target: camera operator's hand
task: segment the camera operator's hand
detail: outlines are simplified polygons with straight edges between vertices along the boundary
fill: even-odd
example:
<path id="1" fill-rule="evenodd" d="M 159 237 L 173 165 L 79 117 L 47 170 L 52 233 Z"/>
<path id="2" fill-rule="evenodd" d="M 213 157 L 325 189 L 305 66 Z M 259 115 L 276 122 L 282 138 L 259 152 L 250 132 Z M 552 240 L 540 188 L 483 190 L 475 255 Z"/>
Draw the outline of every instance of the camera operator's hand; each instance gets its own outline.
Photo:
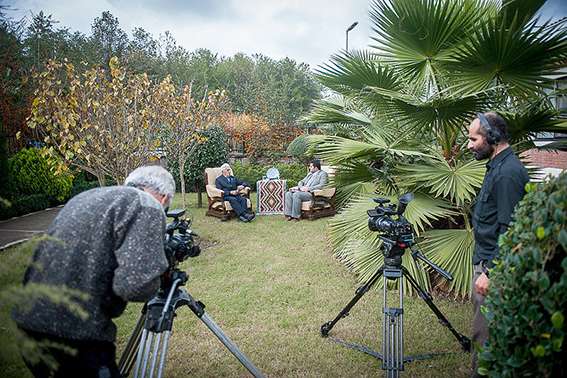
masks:
<path id="1" fill-rule="evenodd" d="M 490 279 L 485 275 L 487 274 L 482 273 L 478 278 L 476 281 L 474 286 L 476 293 L 481 295 L 486 296 L 488 291 Z"/>
<path id="2" fill-rule="evenodd" d="M 237 195 L 238 194 L 238 190 L 233 190 L 229 192 L 231 195 Z"/>

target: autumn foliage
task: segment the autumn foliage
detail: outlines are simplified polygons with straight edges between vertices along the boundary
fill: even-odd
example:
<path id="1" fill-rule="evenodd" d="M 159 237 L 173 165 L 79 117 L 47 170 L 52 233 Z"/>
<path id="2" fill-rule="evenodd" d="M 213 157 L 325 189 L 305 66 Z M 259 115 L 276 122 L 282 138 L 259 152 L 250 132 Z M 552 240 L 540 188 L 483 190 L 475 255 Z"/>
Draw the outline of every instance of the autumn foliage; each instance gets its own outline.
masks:
<path id="1" fill-rule="evenodd" d="M 223 124 L 226 133 L 231 139 L 233 143 L 240 147 L 245 155 L 254 158 L 265 156 L 269 152 L 284 152 L 287 144 L 297 136 L 301 134 L 300 128 L 283 125 L 272 125 L 263 118 L 259 116 L 244 113 L 240 114 L 230 113 L 225 118 Z"/>
<path id="2" fill-rule="evenodd" d="M 38 75 L 38 87 L 34 95 L 28 126 L 40 130 L 51 153 L 60 155 L 68 163 L 79 167 L 97 176 L 102 185 L 108 175 L 117 183 L 121 183 L 130 171 L 156 158 L 158 154 L 166 153 L 169 159 L 174 159 L 183 165 L 191 149 L 199 143 L 197 131 L 205 129 L 214 121 L 222 106 L 224 91 L 214 91 L 198 101 L 191 97 L 191 87 L 179 91 L 168 77 L 157 83 L 150 80 L 146 74 L 128 75 L 120 66 L 117 58 L 111 58 L 108 71 L 101 68 L 92 68 L 79 75 L 74 66 L 67 62 L 59 63 L 51 60 L 43 72 Z"/>

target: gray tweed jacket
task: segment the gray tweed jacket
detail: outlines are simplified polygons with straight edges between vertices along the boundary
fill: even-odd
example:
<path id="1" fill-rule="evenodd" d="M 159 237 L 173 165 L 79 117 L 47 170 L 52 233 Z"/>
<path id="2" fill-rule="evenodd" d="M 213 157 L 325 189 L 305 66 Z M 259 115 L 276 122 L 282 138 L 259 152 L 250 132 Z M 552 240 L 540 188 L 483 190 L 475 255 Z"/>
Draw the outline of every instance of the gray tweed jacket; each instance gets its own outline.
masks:
<path id="1" fill-rule="evenodd" d="M 115 186 L 95 189 L 79 194 L 68 202 L 49 227 L 48 234 L 51 238 L 40 243 L 36 250 L 31 264 L 25 274 L 24 284 L 37 283 L 55 287 L 64 286 L 87 294 L 89 299 L 79 302 L 88 315 L 88 319 L 81 319 L 67 307 L 42 298 L 33 301 L 30 308 L 14 312 L 14 319 L 21 328 L 69 339 L 115 341 L 116 327 L 111 319 L 118 316 L 124 311 L 127 301 L 146 301 L 159 289 L 160 276 L 168 267 L 163 245 L 165 234 L 165 214 L 160 204 L 149 194 L 135 188 Z"/>

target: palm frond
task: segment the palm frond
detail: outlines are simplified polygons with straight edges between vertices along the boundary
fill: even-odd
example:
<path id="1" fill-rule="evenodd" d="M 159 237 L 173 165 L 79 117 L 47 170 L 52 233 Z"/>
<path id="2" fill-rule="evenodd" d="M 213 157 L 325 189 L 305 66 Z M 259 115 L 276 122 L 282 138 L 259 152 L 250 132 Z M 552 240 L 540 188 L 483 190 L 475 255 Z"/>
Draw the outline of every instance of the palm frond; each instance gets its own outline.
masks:
<path id="1" fill-rule="evenodd" d="M 446 230 L 429 230 L 423 234 L 423 239 L 418 246 L 428 258 L 443 269 L 452 273 L 453 279 L 450 283 L 450 289 L 456 296 L 463 297 L 467 297 L 470 293 L 472 277 L 472 257 L 474 250 L 474 237 L 472 229 L 450 229 Z"/>
<path id="2" fill-rule="evenodd" d="M 354 196 L 363 193 L 372 193 L 375 189 L 373 182 L 375 179 L 375 174 L 369 167 L 366 160 L 353 160 L 336 167 L 336 171 L 334 176 L 332 179 L 332 183 L 337 189 L 336 199 L 338 207 L 341 207 L 349 201 Z"/>
<path id="3" fill-rule="evenodd" d="M 466 43 L 457 49 L 455 55 L 455 62 L 452 68 L 455 72 L 454 79 L 464 91 L 476 91 L 483 90 L 495 84 L 499 84 L 505 86 L 508 93 L 513 96 L 525 96 L 541 90 L 544 84 L 549 82 L 548 76 L 552 74 L 565 59 L 567 55 L 567 19 L 552 25 L 548 23 L 538 26 L 534 20 L 525 27 L 517 27 L 522 22 L 516 16 L 512 23 L 503 21 L 498 17 L 479 25 Z"/>
<path id="4" fill-rule="evenodd" d="M 503 0 L 502 4 L 502 8 L 501 12 L 503 16 L 503 19 L 512 20 L 519 18 L 519 25 L 525 25 L 532 19 L 545 3 L 548 0 Z"/>
<path id="5" fill-rule="evenodd" d="M 366 142 L 358 141 L 338 136 L 326 135 L 315 135 L 307 137 L 307 144 L 311 147 L 326 161 L 333 165 L 340 165 L 354 159 L 363 158 L 368 158 L 372 160 L 378 159 L 384 155 L 384 149 L 380 146 Z"/>
<path id="6" fill-rule="evenodd" d="M 315 70 L 316 76 L 322 84 L 345 96 L 356 96 L 368 86 L 373 86 L 395 90 L 401 90 L 404 84 L 398 79 L 398 75 L 389 67 L 374 60 L 367 60 L 360 56 L 352 56 L 347 53 L 332 55 L 330 63 L 324 64 Z"/>
<path id="7" fill-rule="evenodd" d="M 377 117 L 386 121 L 394 119 L 404 131 L 413 133 L 413 135 L 421 135 L 431 132 L 446 151 L 451 149 L 464 124 L 472 118 L 474 114 L 487 108 L 492 101 L 488 92 L 481 92 L 464 95 L 454 96 L 446 92 L 441 92 L 427 100 L 423 100 L 411 95 L 374 87 L 370 89 L 374 96 L 367 96 L 365 100 L 369 106 L 374 105 Z"/>
<path id="8" fill-rule="evenodd" d="M 509 136 L 512 143 L 516 143 L 530 139 L 537 133 L 542 132 L 556 132 L 563 133 L 567 132 L 567 122 L 558 118 L 558 113 L 556 109 L 549 105 L 538 101 L 520 108 L 520 111 L 514 112 L 504 110 L 499 112 L 506 121 L 508 125 Z"/>
<path id="9" fill-rule="evenodd" d="M 393 1 L 383 0 L 375 0 L 370 6 L 370 17 L 375 35 L 371 38 L 377 42 L 376 48 L 383 54 L 388 62 L 393 62 L 403 75 L 413 83 L 421 86 L 432 82 L 435 87 L 427 86 L 424 90 L 433 90 L 442 77 L 443 65 L 452 58 L 452 51 L 455 45 L 467 38 L 476 22 L 483 17 L 486 10 L 482 2 L 474 1 L 460 1 L 404 0 Z"/>
<path id="10" fill-rule="evenodd" d="M 309 114 L 301 120 L 309 124 L 334 124 L 349 125 L 366 126 L 371 124 L 371 120 L 367 114 L 353 110 L 347 110 L 345 102 L 336 98 L 332 100 L 327 99 L 316 101 L 313 106 Z"/>
<path id="11" fill-rule="evenodd" d="M 408 205 L 404 214 L 406 218 L 411 223 L 416 226 L 418 233 L 422 232 L 427 228 L 432 226 L 431 220 L 432 221 L 458 215 L 459 213 L 455 211 L 451 203 L 439 198 L 435 198 L 423 193 L 418 192 L 414 194 L 414 198 Z"/>
<path id="12" fill-rule="evenodd" d="M 485 167 L 484 162 L 473 160 L 467 161 L 461 160 L 457 160 L 454 165 L 450 165 L 445 159 L 439 157 L 436 159 L 432 159 L 416 164 L 409 165 L 407 164 L 397 166 L 403 181 L 409 185 L 413 185 L 419 188 L 426 190 L 437 198 L 447 198 L 458 205 L 462 205 L 466 202 L 470 202 L 476 194 L 476 191 L 481 187 L 485 172 Z"/>

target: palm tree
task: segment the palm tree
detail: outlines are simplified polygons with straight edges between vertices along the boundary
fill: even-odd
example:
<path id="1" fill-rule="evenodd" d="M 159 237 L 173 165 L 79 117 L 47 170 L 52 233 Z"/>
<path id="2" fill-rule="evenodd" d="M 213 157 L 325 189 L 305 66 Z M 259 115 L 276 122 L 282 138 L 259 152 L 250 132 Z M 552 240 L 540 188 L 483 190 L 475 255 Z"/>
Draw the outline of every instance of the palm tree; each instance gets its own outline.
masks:
<path id="1" fill-rule="evenodd" d="M 398 196 L 410 190 L 417 195 L 406 211 L 408 219 L 415 224 L 420 237 L 419 247 L 433 261 L 453 274 L 454 278 L 448 288 L 457 296 L 468 296 L 472 271 L 471 263 L 474 239 L 468 216 L 474 197 L 483 180 L 485 163 L 475 161 L 466 149 L 466 127 L 477 111 L 496 110 L 505 116 L 510 126 L 513 146 L 518 152 L 534 146 L 530 138 L 535 132 L 565 130 L 567 125 L 560 122 L 548 99 L 550 88 L 548 76 L 567 63 L 567 21 L 541 23 L 534 16 L 545 1 L 435 0 L 375 0 L 369 8 L 375 45 L 368 51 L 337 54 L 317 71 L 318 80 L 337 94 L 333 98 L 317 101 L 306 122 L 351 126 L 362 130 L 357 138 L 322 135 L 309 137 L 309 143 L 324 159 L 338 168 L 334 184 L 339 188 L 338 201 L 344 206 L 340 214 L 331 221 L 330 234 L 336 255 L 365 282 L 382 263 L 377 235 L 368 230 L 366 212 L 372 205 L 370 198 L 380 195 L 396 201 Z M 404 255 L 404 264 L 411 271 L 414 267 Z M 419 278 L 427 286 L 428 276 L 422 273 Z"/>

